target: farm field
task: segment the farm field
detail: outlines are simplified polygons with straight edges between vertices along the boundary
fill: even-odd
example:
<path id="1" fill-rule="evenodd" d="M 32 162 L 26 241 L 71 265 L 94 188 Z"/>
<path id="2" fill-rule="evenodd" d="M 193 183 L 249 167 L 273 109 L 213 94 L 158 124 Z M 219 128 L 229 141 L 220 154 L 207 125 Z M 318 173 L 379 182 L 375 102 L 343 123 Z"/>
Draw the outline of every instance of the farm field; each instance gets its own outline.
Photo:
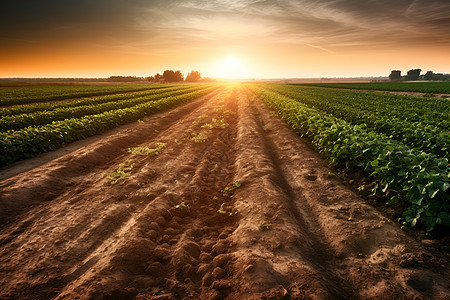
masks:
<path id="1" fill-rule="evenodd" d="M 450 82 L 403 82 L 405 83 L 397 82 L 376 82 L 372 83 L 321 83 L 301 84 L 306 85 L 321 87 L 351 89 L 374 90 L 388 91 L 407 92 L 427 93 L 432 94 L 450 94 Z"/>
<path id="2" fill-rule="evenodd" d="M 0 151 L 3 165 L 13 164 L 0 170 L 0 299 L 224 299 L 375 299 L 445 299 L 450 297 L 448 252 L 440 252 L 431 239 L 424 243 L 406 234 L 399 223 L 384 216 L 342 181 L 324 158 L 334 166 L 365 173 L 373 191 L 384 195 L 384 199 L 403 211 L 405 226 L 439 227 L 449 223 L 448 104 L 444 99 L 413 97 L 280 84 L 224 84 L 186 85 L 182 84 L 129 93 L 73 100 L 14 106 L 1 111 Z M 14 125 L 14 115 L 23 125 Z"/>
<path id="3" fill-rule="evenodd" d="M 0 95 L 2 96 L 0 100 L 0 106 L 5 106 L 21 104 L 33 103 L 51 101 L 81 97 L 104 95 L 118 93 L 129 92 L 161 88 L 161 85 L 126 84 L 122 85 L 60 85 L 54 86 L 48 85 L 22 86 L 18 87 L 12 86 L 0 87 Z"/>

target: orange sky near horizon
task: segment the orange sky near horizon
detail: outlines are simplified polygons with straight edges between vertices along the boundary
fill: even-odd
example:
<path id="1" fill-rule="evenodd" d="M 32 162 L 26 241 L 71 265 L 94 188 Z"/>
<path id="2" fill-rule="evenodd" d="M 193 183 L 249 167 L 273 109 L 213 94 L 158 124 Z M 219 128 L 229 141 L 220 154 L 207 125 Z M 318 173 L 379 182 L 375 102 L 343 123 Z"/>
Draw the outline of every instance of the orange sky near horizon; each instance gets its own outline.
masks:
<path id="1" fill-rule="evenodd" d="M 168 69 L 180 70 L 185 74 L 192 70 L 198 70 L 205 76 L 217 78 L 263 78 L 387 76 L 393 68 L 405 71 L 414 68 L 450 73 L 450 2 L 442 0 L 408 0 L 367 2 L 354 0 L 318 1 L 307 0 L 261 1 L 148 1 L 130 0 L 126 2 L 117 0 L 66 0 L 63 4 L 55 0 L 43 0 L 38 3 L 27 1 L 1 4 L 0 23 L 0 77 L 108 77 L 112 75 L 150 76 Z"/>

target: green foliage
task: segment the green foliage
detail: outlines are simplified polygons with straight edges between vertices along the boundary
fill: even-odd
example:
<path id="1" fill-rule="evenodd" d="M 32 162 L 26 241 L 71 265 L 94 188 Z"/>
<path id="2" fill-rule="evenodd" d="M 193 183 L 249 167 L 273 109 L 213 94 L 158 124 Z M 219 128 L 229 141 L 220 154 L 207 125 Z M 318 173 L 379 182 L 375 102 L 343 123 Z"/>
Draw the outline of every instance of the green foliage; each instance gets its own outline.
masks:
<path id="1" fill-rule="evenodd" d="M 57 100 L 100 95 L 147 90 L 163 88 L 164 86 L 157 85 L 126 84 L 128 85 L 67 85 L 45 86 L 6 87 L 0 87 L 0 106 L 24 104 Z"/>
<path id="2" fill-rule="evenodd" d="M 118 169 L 112 173 L 107 177 L 112 185 L 116 183 L 120 180 L 124 179 L 130 176 L 131 173 L 130 173 L 134 166 L 134 164 L 132 164 L 128 166 L 124 165 L 120 165 Z"/>
<path id="3" fill-rule="evenodd" d="M 202 143 L 207 141 L 208 139 L 208 135 L 204 132 L 202 131 L 198 133 L 192 133 L 192 135 L 191 140 L 196 143 Z"/>
<path id="4" fill-rule="evenodd" d="M 377 93 L 326 89 L 287 85 L 265 85 L 269 89 L 310 106 L 333 115 L 353 124 L 362 124 L 379 133 L 383 133 L 413 148 L 417 148 L 422 151 L 449 158 L 450 132 L 450 101 L 443 99 L 428 99 L 396 95 L 385 95 Z"/>
<path id="5" fill-rule="evenodd" d="M 303 85 L 318 86 L 322 87 L 335 88 L 356 89 L 375 90 L 395 91 L 414 92 L 428 93 L 443 94 L 450 94 L 450 82 L 416 82 L 412 83 L 410 82 L 406 83 L 390 82 L 376 82 L 372 83 L 325 83 L 301 84 Z"/>
<path id="6" fill-rule="evenodd" d="M 193 100 L 214 90 L 216 86 L 209 86 L 206 88 L 199 87 L 197 91 L 189 92 L 177 96 L 167 97 L 133 106 L 128 108 L 117 109 L 93 115 L 89 115 L 78 118 L 73 118 L 60 121 L 55 121 L 50 124 L 39 127 L 27 127 L 16 131 L 0 132 L 0 166 L 4 166 L 16 161 L 26 158 L 33 157 L 41 153 L 57 149 L 68 143 L 101 133 L 118 126 L 134 122 L 150 114 L 165 110 L 170 108 Z"/>
<path id="7" fill-rule="evenodd" d="M 283 118 L 303 137 L 308 138 L 318 150 L 326 154 L 333 165 L 344 165 L 348 167 L 364 169 L 379 181 L 373 192 L 384 193 L 392 204 L 406 201 L 410 204 L 404 212 L 404 221 L 413 227 L 420 218 L 431 230 L 437 224 L 443 224 L 450 225 L 448 214 L 450 209 L 449 200 L 450 170 L 447 158 L 439 157 L 433 154 L 410 148 L 402 143 L 392 139 L 388 136 L 371 130 L 364 124 L 354 125 L 321 111 L 315 109 L 295 100 L 270 91 L 260 86 L 252 85 L 251 89 Z"/>
<path id="8" fill-rule="evenodd" d="M 129 148 L 128 151 L 130 153 L 137 155 L 146 156 L 144 155 L 150 156 L 154 156 L 159 155 L 161 150 L 166 146 L 166 143 L 156 143 L 154 148 L 150 148 L 143 146 L 133 148 Z"/>
<path id="9" fill-rule="evenodd" d="M 149 92 L 143 92 L 124 95 L 123 94 L 98 98 L 84 99 L 75 103 L 69 102 L 58 105 L 51 110 L 52 105 L 27 105 L 23 107 L 35 106 L 39 108 L 44 106 L 48 108 L 39 111 L 3 116 L 0 120 L 0 132 L 4 132 L 10 130 L 18 130 L 30 126 L 39 126 L 52 123 L 54 121 L 64 120 L 70 118 L 78 118 L 89 115 L 99 114 L 104 112 L 123 108 L 127 108 L 148 102 L 158 100 L 162 98 L 181 95 L 191 91 L 199 90 L 192 86 L 190 89 L 160 89 Z M 17 106 L 10 109 L 4 109 L 5 114 L 11 110 L 17 111 Z M 82 105 L 73 105 L 82 103 Z"/>

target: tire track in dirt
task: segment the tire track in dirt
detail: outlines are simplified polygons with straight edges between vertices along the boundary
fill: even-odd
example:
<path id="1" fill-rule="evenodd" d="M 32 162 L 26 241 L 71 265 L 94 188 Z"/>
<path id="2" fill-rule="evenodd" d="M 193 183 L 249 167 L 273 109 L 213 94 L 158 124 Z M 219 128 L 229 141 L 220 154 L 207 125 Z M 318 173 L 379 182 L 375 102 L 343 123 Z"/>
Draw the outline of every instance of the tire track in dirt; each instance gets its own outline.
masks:
<path id="1" fill-rule="evenodd" d="M 272 142 L 266 137 L 264 125 L 259 121 L 261 114 L 249 100 L 246 94 L 242 93 L 239 102 L 240 110 L 239 121 L 237 171 L 236 176 L 242 180 L 242 187 L 236 195 L 236 209 L 240 211 L 242 220 L 233 236 L 237 244 L 236 265 L 245 267 L 236 270 L 240 285 L 237 289 L 236 298 L 243 294 L 247 297 L 267 298 L 326 298 L 330 297 L 343 298 L 350 294 L 351 287 L 341 278 L 330 272 L 328 266 L 322 266 L 319 262 L 329 259 L 325 243 L 318 238 L 315 227 L 307 217 L 294 203 L 298 198 L 285 178 L 276 158 Z"/>

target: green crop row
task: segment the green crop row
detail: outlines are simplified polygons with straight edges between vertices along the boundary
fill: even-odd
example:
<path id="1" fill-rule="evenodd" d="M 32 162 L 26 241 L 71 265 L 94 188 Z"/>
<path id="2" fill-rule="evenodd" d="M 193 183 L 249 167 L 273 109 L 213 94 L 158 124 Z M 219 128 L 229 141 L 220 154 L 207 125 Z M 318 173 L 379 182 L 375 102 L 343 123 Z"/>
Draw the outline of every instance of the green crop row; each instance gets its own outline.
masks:
<path id="1" fill-rule="evenodd" d="M 163 92 L 181 90 L 191 87 L 191 85 L 171 85 L 158 88 L 142 91 L 127 93 L 123 93 L 103 96 L 84 98 L 77 100 L 57 102 L 33 103 L 2 108 L 0 108 L 0 117 L 22 114 L 27 114 L 39 111 L 49 111 L 61 108 L 65 108 L 89 105 L 95 105 L 115 101 L 140 97 L 157 94 Z"/>
<path id="2" fill-rule="evenodd" d="M 426 115 L 429 119 L 422 118 L 421 121 L 413 121 L 399 117 L 404 112 L 402 109 L 390 107 L 389 112 L 386 112 L 383 95 L 379 95 L 363 108 L 360 103 L 364 101 L 363 97 L 354 97 L 353 92 L 345 92 L 341 94 L 333 90 L 330 96 L 327 89 L 293 88 L 288 86 L 272 85 L 267 85 L 266 87 L 281 94 L 300 101 L 303 103 L 336 116 L 354 124 L 365 124 L 369 127 L 380 133 L 384 133 L 409 146 L 444 157 L 449 158 L 450 133 L 448 129 L 450 126 L 450 102 L 447 106 L 448 112 L 432 112 Z M 435 126 L 430 124 L 438 124 L 441 126 Z"/>
<path id="3" fill-rule="evenodd" d="M 115 101 L 110 101 L 105 103 L 93 105 L 93 104 L 81 106 L 54 109 L 50 111 L 45 110 L 27 114 L 14 115 L 10 116 L 6 116 L 0 119 L 0 132 L 11 130 L 19 130 L 25 127 L 32 126 L 41 126 L 56 121 L 73 118 L 78 118 L 83 116 L 97 114 L 112 110 L 131 107 L 139 104 L 160 99 L 165 97 L 181 95 L 189 92 L 206 88 L 206 86 L 195 86 L 187 89 L 178 89 L 174 91 L 166 91 L 166 89 L 160 89 L 148 96 L 131 98 L 127 97 L 124 99 L 119 98 Z"/>
<path id="4" fill-rule="evenodd" d="M 399 142 L 369 129 L 365 124 L 354 125 L 326 113 L 307 106 L 295 100 L 263 88 L 264 87 L 252 85 L 251 89 L 272 108 L 277 111 L 281 118 L 289 123 L 295 131 L 303 137 L 308 138 L 317 149 L 328 156 L 332 164 L 363 169 L 376 179 L 378 183 L 374 190 L 383 192 L 389 199 L 389 203 L 396 203 L 400 201 L 408 205 L 404 213 L 404 223 L 413 226 L 421 219 L 431 229 L 438 224 L 450 225 L 450 206 L 449 202 L 450 170 L 447 158 L 439 158 L 434 155 L 410 148 Z"/>
<path id="5" fill-rule="evenodd" d="M 335 88 L 354 89 L 377 90 L 390 91 L 413 92 L 427 93 L 440 94 L 450 94 L 450 82 L 385 82 L 373 83 L 321 83 L 301 84 L 304 85 L 317 86 L 322 87 Z"/>
<path id="6" fill-rule="evenodd" d="M 418 97 L 403 95 L 385 94 L 351 90 L 344 90 L 330 89 L 293 85 L 268 84 L 267 86 L 292 98 L 300 100 L 304 102 L 310 101 L 309 105 L 317 101 L 335 103 L 348 106 L 352 108 L 369 112 L 375 114 L 398 118 L 410 122 L 417 122 L 447 129 L 450 125 L 450 103 L 447 99 Z"/>
<path id="7" fill-rule="evenodd" d="M 136 121 L 150 114 L 170 108 L 180 104 L 188 102 L 213 91 L 217 87 L 211 86 L 203 90 L 187 93 L 182 95 L 163 98 L 159 100 L 144 103 L 132 107 L 109 111 L 99 114 L 57 121 L 47 125 L 39 127 L 28 127 L 17 131 L 0 133 L 0 166 L 4 166 L 19 160 L 36 156 L 36 155 L 59 148 L 68 143 L 86 138 L 90 136 L 104 132 L 109 129 L 125 124 Z"/>
<path id="8" fill-rule="evenodd" d="M 69 85 L 47 86 L 36 86 L 14 87 L 0 87 L 0 106 L 4 106 L 22 104 L 41 102 L 82 97 L 120 93 L 162 88 L 165 85 L 156 85 L 150 84 L 146 85 L 140 84 L 131 84 L 127 85 Z"/>

